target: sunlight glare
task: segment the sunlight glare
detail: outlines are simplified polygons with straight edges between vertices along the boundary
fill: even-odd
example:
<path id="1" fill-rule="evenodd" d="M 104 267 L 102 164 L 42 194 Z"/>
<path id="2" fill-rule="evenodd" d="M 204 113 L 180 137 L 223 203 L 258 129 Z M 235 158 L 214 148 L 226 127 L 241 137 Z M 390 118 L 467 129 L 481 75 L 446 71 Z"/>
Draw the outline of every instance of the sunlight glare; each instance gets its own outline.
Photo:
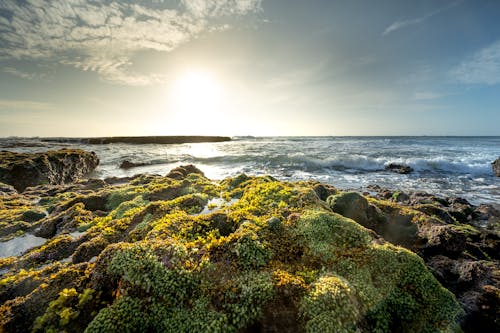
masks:
<path id="1" fill-rule="evenodd" d="M 190 131 L 194 134 L 201 134 L 207 132 L 207 127 L 214 125 L 220 115 L 221 110 L 223 93 L 221 84 L 214 76 L 207 72 L 203 71 L 190 71 L 182 75 L 173 83 L 169 100 L 170 106 L 175 114 L 176 122 L 190 125 Z"/>

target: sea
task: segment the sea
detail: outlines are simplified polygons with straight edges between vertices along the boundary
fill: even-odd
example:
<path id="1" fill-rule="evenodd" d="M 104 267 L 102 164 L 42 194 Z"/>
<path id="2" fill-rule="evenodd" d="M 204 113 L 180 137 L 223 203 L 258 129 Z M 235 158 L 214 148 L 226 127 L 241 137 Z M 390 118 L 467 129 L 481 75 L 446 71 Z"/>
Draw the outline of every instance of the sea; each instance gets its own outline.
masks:
<path id="1" fill-rule="evenodd" d="M 363 191 L 374 185 L 393 190 L 410 191 L 423 191 L 442 196 L 456 196 L 464 198 L 475 205 L 483 203 L 500 205 L 500 178 L 493 174 L 491 163 L 500 156 L 500 137 L 233 137 L 231 141 L 215 143 L 169 144 L 97 144 L 45 142 L 40 138 L 28 138 L 11 137 L 0 139 L 0 150 L 23 152 L 37 152 L 61 148 L 79 148 L 96 152 L 101 162 L 90 176 L 95 178 L 122 177 L 145 173 L 165 175 L 176 166 L 193 163 L 210 178 L 216 180 L 244 173 L 248 175 L 270 175 L 281 180 L 316 180 L 343 189 Z M 392 163 L 410 166 L 415 170 L 409 174 L 400 174 L 389 171 L 384 167 Z M 123 160 L 148 165 L 126 170 L 118 168 Z"/>

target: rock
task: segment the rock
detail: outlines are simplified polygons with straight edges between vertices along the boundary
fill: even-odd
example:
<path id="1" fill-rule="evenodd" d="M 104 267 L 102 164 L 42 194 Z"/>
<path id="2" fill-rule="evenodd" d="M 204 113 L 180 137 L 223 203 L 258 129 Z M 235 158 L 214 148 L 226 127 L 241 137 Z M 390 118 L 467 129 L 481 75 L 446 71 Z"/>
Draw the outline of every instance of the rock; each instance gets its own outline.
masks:
<path id="1" fill-rule="evenodd" d="M 17 194 L 17 193 L 16 189 L 13 186 L 0 182 L 0 196 L 7 195 Z"/>
<path id="2" fill-rule="evenodd" d="M 173 169 L 168 173 L 166 177 L 167 177 L 179 180 L 184 178 L 188 175 L 192 173 L 197 174 L 204 176 L 203 172 L 193 165 L 183 165 L 185 166 L 180 166 Z"/>
<path id="3" fill-rule="evenodd" d="M 387 170 L 401 174 L 408 174 L 414 171 L 414 169 L 409 166 L 397 164 L 395 163 L 390 163 L 384 168 Z"/>
<path id="4" fill-rule="evenodd" d="M 462 259 L 454 260 L 442 255 L 438 255 L 429 259 L 426 264 L 443 286 L 453 292 L 465 310 L 465 316 L 462 321 L 462 327 L 465 332 L 498 332 L 500 329 L 500 319 L 497 317 L 500 310 L 500 282 L 496 276 L 499 270 L 498 263 L 492 265 L 484 261 L 477 261 L 466 259 Z"/>
<path id="5" fill-rule="evenodd" d="M 317 195 L 321 200 L 326 201 L 329 196 L 332 195 L 337 194 L 337 192 L 338 192 L 336 188 L 330 185 L 324 184 L 318 184 L 313 187 L 313 189 Z"/>
<path id="6" fill-rule="evenodd" d="M 119 168 L 123 169 L 127 169 L 143 166 L 149 165 L 146 163 L 139 163 L 131 162 L 127 160 L 123 160 L 119 167 Z"/>
<path id="7" fill-rule="evenodd" d="M 361 224 L 366 224 L 368 218 L 366 212 L 368 208 L 368 203 L 367 199 L 360 194 L 356 192 L 347 192 L 336 195 L 329 196 L 327 199 L 327 203 L 332 210 L 337 213 L 344 216 L 352 219 Z"/>
<path id="8" fill-rule="evenodd" d="M 57 185 L 72 182 L 92 171 L 97 167 L 99 160 L 94 152 L 88 152 L 76 149 L 61 149 L 61 150 L 30 154 L 28 153 L 0 152 L 0 181 L 4 182 L 13 186 L 17 191 L 22 192 L 28 187 L 44 184 L 50 184 Z"/>
<path id="9" fill-rule="evenodd" d="M 442 287 L 416 254 L 387 243 L 386 239 L 427 255 L 426 262 L 438 254 L 447 259 L 436 260 L 434 274 L 456 282 L 448 288 L 455 290 L 463 303 L 483 310 L 487 315 L 482 327 L 490 327 L 497 310 L 496 283 L 482 272 L 498 254 L 498 237 L 485 236 L 468 225 L 448 225 L 438 218 L 413 209 L 407 199 L 403 205 L 390 200 L 368 199 L 355 192 L 344 193 L 316 182 L 281 182 L 269 177 L 239 177 L 237 188 L 231 186 L 233 179 L 216 182 L 200 176 L 201 172 L 195 166 L 183 166 L 173 170 L 168 177 L 145 175 L 119 180 L 84 182 L 67 185 L 43 185 L 13 196 L 0 196 L 0 221 L 0 232 L 8 238 L 27 231 L 50 237 L 45 243 L 18 256 L 0 260 L 0 332 L 50 331 L 171 331 L 174 326 L 181 332 L 214 331 L 263 332 L 294 331 L 329 332 L 354 331 L 431 332 L 458 329 L 461 308 L 452 293 Z M 211 198 L 225 200 L 214 212 L 200 211 Z M 36 215 L 31 211 L 48 212 L 49 216 Z M 458 201 L 447 206 L 467 205 Z M 445 204 L 435 203 L 442 210 Z"/>
<path id="10" fill-rule="evenodd" d="M 498 177 L 500 177 L 500 157 L 499 157 L 492 163 L 492 167 L 494 174 Z"/>

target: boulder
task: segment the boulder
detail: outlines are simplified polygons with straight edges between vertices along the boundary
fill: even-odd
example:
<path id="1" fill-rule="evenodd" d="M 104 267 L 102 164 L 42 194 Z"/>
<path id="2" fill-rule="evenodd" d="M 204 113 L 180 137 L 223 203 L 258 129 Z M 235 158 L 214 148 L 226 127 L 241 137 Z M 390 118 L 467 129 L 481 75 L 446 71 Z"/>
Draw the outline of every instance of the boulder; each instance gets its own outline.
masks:
<path id="1" fill-rule="evenodd" d="M 326 201 L 332 211 L 344 216 L 352 219 L 365 227 L 373 229 L 378 222 L 380 222 L 380 218 L 381 218 L 379 209 L 373 205 L 369 204 L 368 200 L 360 194 L 356 192 L 347 192 L 329 196 Z"/>
<path id="2" fill-rule="evenodd" d="M 385 166 L 385 168 L 386 170 L 397 173 L 402 174 L 408 174 L 414 171 L 414 169 L 409 166 L 395 163 L 391 163 Z"/>
<path id="3" fill-rule="evenodd" d="M 95 153 L 76 149 L 62 149 L 55 151 L 49 151 L 42 153 L 17 153 L 4 151 L 0 152 L 0 181 L 13 186 L 17 191 L 22 192 L 28 187 L 44 184 L 51 184 L 55 185 L 69 183 L 74 181 L 92 171 L 98 166 L 99 160 Z"/>
<path id="4" fill-rule="evenodd" d="M 500 177 L 500 157 L 499 157 L 492 163 L 492 167 L 494 174 L 498 177 Z"/>
<path id="5" fill-rule="evenodd" d="M 123 169 L 127 169 L 143 166 L 149 165 L 146 163 L 139 163 L 131 162 L 127 160 L 123 160 L 119 167 L 119 168 Z"/>
<path id="6" fill-rule="evenodd" d="M 165 176 L 167 177 L 179 180 L 184 178 L 188 175 L 192 173 L 195 174 L 199 174 L 203 176 L 204 176 L 203 172 L 199 170 L 196 166 L 192 165 L 185 165 L 174 168 Z"/>
<path id="7" fill-rule="evenodd" d="M 395 163 L 389 163 L 385 168 L 386 170 L 401 174 L 408 174 L 414 171 L 414 169 L 409 166 L 397 164 Z"/>

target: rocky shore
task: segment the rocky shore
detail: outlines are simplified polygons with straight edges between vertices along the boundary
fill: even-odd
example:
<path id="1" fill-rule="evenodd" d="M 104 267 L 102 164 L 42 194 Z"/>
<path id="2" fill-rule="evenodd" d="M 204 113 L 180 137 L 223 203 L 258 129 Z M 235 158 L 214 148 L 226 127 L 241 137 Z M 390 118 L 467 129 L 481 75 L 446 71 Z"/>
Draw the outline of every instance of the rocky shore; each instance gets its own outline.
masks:
<path id="1" fill-rule="evenodd" d="M 71 332 L 121 332 L 130 331 L 165 332 L 406 332 L 491 332 L 500 330 L 499 212 L 492 206 L 474 206 L 459 198 L 443 198 L 428 194 L 395 192 L 375 186 L 365 193 L 343 192 L 331 186 L 312 181 L 286 182 L 269 177 L 251 177 L 244 175 L 215 182 L 208 179 L 194 165 L 176 168 L 165 175 L 139 175 L 127 178 L 99 179 L 82 179 L 79 171 L 72 182 L 41 182 L 35 187 L 18 186 L 20 193 L 9 185 L 0 185 L 0 332 L 66 331 Z"/>
<path id="2" fill-rule="evenodd" d="M 25 153 L 18 153 L 6 151 L 0 151 L 0 182 L 13 186 L 18 191 L 24 191 L 27 187 L 45 184 L 58 185 L 72 182 L 82 177 L 95 169 L 99 163 L 99 160 L 95 153 L 76 149 L 63 149 L 59 150 L 33 154 Z"/>

